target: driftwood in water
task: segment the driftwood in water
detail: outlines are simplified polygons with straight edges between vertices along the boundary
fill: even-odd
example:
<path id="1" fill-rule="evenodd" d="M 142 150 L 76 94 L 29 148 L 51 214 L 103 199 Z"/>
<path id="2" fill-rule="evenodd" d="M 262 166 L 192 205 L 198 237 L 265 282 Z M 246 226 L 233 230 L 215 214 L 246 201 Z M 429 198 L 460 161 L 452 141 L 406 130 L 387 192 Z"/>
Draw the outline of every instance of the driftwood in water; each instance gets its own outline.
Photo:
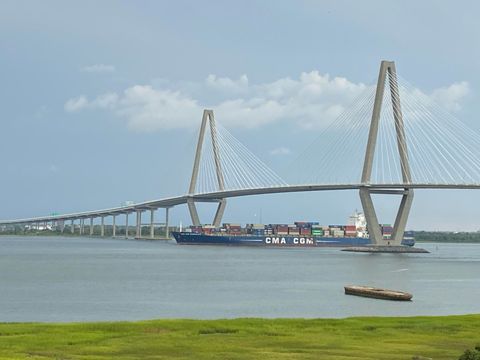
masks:
<path id="1" fill-rule="evenodd" d="M 344 287 L 345 291 L 345 294 L 352 295 L 375 298 L 380 299 L 392 300 L 403 301 L 408 301 L 412 299 L 412 294 L 400 291 L 378 288 L 366 286 L 360 286 L 350 285 Z"/>

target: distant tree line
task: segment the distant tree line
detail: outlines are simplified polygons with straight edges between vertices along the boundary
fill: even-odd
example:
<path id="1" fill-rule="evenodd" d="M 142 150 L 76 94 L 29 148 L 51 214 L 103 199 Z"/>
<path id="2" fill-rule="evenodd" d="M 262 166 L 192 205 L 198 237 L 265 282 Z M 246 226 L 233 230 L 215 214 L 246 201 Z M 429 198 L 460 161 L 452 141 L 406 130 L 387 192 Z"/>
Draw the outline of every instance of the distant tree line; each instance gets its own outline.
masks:
<path id="1" fill-rule="evenodd" d="M 480 242 L 480 232 L 450 232 L 428 231 L 415 231 L 415 241 L 422 242 L 445 242 L 468 243 L 473 243 Z"/>
<path id="2" fill-rule="evenodd" d="M 0 235 L 37 235 L 48 236 L 46 235 L 78 236 L 80 229 L 78 224 L 75 225 L 74 229 L 74 234 L 71 233 L 71 224 L 66 224 L 63 233 L 61 231 L 61 227 L 59 226 L 52 229 L 39 229 L 31 228 L 29 229 L 21 225 L 5 226 L 0 228 Z M 165 226 L 154 226 L 154 237 L 165 237 Z M 116 236 L 124 236 L 126 232 L 126 227 L 123 225 L 117 225 L 116 230 Z M 104 230 L 104 236 L 108 237 L 113 235 L 113 226 L 106 224 Z M 142 237 L 150 237 L 150 226 L 142 226 Z M 96 224 L 93 227 L 93 236 L 100 236 L 101 232 L 101 226 Z M 129 236 L 134 237 L 136 233 L 136 226 L 129 226 Z M 89 225 L 85 225 L 84 228 L 83 236 L 88 236 L 90 233 L 90 229 Z M 176 227 L 169 227 L 170 231 L 174 231 Z"/>

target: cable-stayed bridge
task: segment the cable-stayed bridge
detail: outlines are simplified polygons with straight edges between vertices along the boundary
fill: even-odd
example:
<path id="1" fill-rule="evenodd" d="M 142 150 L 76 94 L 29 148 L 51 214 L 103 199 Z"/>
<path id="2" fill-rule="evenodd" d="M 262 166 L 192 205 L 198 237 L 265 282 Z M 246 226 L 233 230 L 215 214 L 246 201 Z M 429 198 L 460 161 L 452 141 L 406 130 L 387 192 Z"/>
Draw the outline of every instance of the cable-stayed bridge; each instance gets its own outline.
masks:
<path id="1" fill-rule="evenodd" d="M 319 137 L 297 158 L 298 171 L 293 172 L 298 178 L 286 181 L 272 170 L 215 120 L 213 110 L 205 110 L 202 118 L 189 189 L 184 195 L 139 203 L 126 206 L 59 215 L 0 221 L 0 225 L 59 223 L 63 232 L 67 221 L 71 222 L 70 231 L 75 231 L 75 222 L 79 223 L 79 233 L 92 235 L 94 219 L 101 218 L 101 236 L 105 234 L 105 218 L 111 216 L 113 220 L 113 237 L 116 231 L 116 220 L 119 215 L 124 215 L 128 238 L 128 227 L 129 215 L 136 214 L 136 237 L 141 237 L 142 214 L 150 211 L 150 237 L 154 236 L 154 212 L 161 208 L 165 209 L 167 233 L 170 207 L 187 204 L 194 226 L 201 223 L 196 206 L 200 202 L 214 202 L 218 204 L 212 224 L 219 226 L 229 198 L 265 194 L 317 191 L 358 190 L 368 225 L 369 234 L 373 244 L 380 244 L 383 238 L 372 198 L 376 194 L 401 196 L 401 200 L 394 225 L 394 230 L 390 244 L 399 245 L 403 237 L 415 189 L 480 189 L 480 137 L 431 98 L 397 75 L 395 63 L 387 61 L 382 61 L 376 86 L 368 86 L 336 120 L 319 131 Z"/>

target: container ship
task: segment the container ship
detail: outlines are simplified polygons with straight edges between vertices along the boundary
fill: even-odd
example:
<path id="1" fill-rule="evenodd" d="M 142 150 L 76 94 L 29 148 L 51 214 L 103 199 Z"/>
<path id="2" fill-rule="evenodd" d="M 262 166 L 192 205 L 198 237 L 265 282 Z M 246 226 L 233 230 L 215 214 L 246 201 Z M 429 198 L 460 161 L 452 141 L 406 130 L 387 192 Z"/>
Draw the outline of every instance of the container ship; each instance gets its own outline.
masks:
<path id="1" fill-rule="evenodd" d="M 219 229 L 211 225 L 192 226 L 184 231 L 172 232 L 177 244 L 216 245 L 236 245 L 290 247 L 343 247 L 372 245 L 368 234 L 366 220 L 364 214 L 356 212 L 350 217 L 347 225 L 321 225 L 317 222 L 298 221 L 293 224 L 247 224 L 244 228 L 240 224 L 224 223 Z M 388 246 L 393 230 L 392 224 L 382 224 L 381 228 L 384 241 Z M 406 231 L 401 245 L 411 246 L 415 244 L 413 231 Z"/>

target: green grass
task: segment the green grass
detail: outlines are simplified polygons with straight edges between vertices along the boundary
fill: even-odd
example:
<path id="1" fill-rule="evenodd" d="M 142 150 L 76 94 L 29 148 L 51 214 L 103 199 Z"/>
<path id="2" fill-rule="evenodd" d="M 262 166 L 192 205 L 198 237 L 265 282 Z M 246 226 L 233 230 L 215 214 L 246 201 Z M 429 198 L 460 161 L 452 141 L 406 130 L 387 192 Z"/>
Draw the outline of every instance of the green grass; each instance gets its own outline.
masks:
<path id="1" fill-rule="evenodd" d="M 411 359 L 416 356 L 438 359 L 458 359 L 465 349 L 471 348 L 480 343 L 480 315 L 466 315 L 468 316 L 388 318 L 381 317 L 336 319 L 245 319 L 223 320 L 155 320 L 151 321 L 55 324 L 33 323 L 0 323 L 0 359 L 222 359 Z"/>

